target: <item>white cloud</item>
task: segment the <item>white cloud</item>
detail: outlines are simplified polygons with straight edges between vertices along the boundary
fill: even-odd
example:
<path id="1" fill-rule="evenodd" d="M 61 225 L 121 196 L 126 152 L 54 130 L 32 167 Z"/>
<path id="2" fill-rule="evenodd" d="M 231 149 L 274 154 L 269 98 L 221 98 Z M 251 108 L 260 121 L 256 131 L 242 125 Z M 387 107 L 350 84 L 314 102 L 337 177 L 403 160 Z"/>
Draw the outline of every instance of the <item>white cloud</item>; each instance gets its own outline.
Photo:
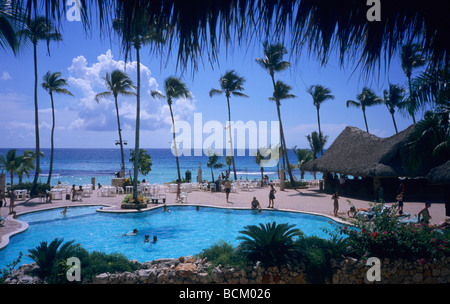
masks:
<path id="1" fill-rule="evenodd" d="M 73 130 L 117 131 L 116 111 L 113 97 L 106 99 L 102 99 L 97 103 L 95 100 L 95 95 L 106 90 L 104 83 L 104 77 L 115 69 L 125 70 L 136 85 L 137 61 L 126 62 L 114 60 L 112 53 L 109 49 L 105 54 L 98 55 L 96 63 L 90 64 L 84 56 L 79 56 L 73 59 L 72 64 L 68 69 L 70 75 L 68 79 L 71 88 L 79 90 L 79 93 L 73 92 L 76 96 L 80 96 L 69 106 L 69 110 L 77 112 L 78 118 L 71 123 L 69 128 Z M 141 109 L 140 113 L 141 125 L 141 129 L 154 130 L 168 127 L 171 123 L 170 114 L 164 100 L 156 100 L 149 94 L 153 90 L 158 90 L 158 84 L 156 79 L 151 76 L 152 74 L 149 68 L 141 63 Z M 136 97 L 131 97 L 119 96 L 118 99 L 120 116 L 122 129 L 134 129 L 136 114 Z M 195 102 L 190 99 L 187 100 L 181 99 L 175 102 L 174 113 L 177 119 L 186 119 L 191 116 L 195 109 Z"/>
<path id="2" fill-rule="evenodd" d="M 3 71 L 0 77 L 0 80 L 4 81 L 5 80 L 9 80 L 13 78 L 11 76 L 8 72 L 4 71 Z"/>

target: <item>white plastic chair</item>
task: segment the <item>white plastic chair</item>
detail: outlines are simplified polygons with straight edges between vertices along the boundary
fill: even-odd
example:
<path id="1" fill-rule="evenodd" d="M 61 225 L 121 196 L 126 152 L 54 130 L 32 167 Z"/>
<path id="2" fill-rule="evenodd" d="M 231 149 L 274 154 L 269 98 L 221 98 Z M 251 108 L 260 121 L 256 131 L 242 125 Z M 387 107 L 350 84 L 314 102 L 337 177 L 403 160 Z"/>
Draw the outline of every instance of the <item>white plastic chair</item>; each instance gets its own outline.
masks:
<path id="1" fill-rule="evenodd" d="M 188 193 L 186 192 L 182 192 L 179 197 L 180 199 L 180 203 L 187 203 L 187 201 Z"/>
<path id="2" fill-rule="evenodd" d="M 212 183 L 208 186 L 210 186 L 210 191 L 213 192 L 213 188 L 215 192 L 216 188 L 216 184 L 214 183 Z"/>

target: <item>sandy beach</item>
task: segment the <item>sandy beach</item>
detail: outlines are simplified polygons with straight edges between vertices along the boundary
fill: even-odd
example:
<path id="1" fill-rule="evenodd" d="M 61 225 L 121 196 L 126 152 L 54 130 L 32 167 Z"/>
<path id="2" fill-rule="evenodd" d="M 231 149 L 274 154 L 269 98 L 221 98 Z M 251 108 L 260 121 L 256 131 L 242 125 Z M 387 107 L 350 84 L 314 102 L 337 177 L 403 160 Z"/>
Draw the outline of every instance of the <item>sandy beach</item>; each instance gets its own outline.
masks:
<path id="1" fill-rule="evenodd" d="M 319 190 L 318 186 L 313 186 L 306 189 L 287 189 L 281 191 L 276 187 L 275 209 L 281 210 L 296 211 L 321 214 L 340 221 L 346 219 L 349 208 L 348 200 L 358 208 L 369 208 L 371 201 L 346 197 L 345 194 L 340 195 L 338 218 L 333 217 L 333 201 L 330 195 Z M 255 196 L 259 202 L 263 209 L 269 211 L 268 204 L 269 187 L 264 188 L 258 188 L 253 191 L 240 191 L 237 193 L 231 193 L 227 204 L 225 192 L 195 191 L 188 193 L 187 204 L 234 208 L 250 208 L 250 203 Z M 21 220 L 19 214 L 51 208 L 60 208 L 65 206 L 96 205 L 103 205 L 103 211 L 124 212 L 135 212 L 137 211 L 124 210 L 120 208 L 121 202 L 125 195 L 119 194 L 114 197 L 107 197 L 97 196 L 97 190 L 94 190 L 90 197 L 83 197 L 82 201 L 58 200 L 54 200 L 50 203 L 40 202 L 39 198 L 35 198 L 23 201 L 16 201 L 14 209 Z M 7 219 L 3 227 L 0 227 L 0 235 L 1 237 L 0 248 L 3 248 L 8 242 L 9 237 L 17 233 L 25 230 L 26 226 L 17 221 L 13 220 L 9 213 L 9 198 L 7 198 L 8 206 L 0 208 L 1 216 Z M 433 204 L 429 209 L 431 217 L 431 224 L 435 224 L 445 220 L 445 204 Z M 410 214 L 411 218 L 422 210 L 424 206 L 424 202 L 413 202 L 405 201 L 404 212 Z M 175 202 L 175 193 L 166 192 L 167 199 L 166 205 L 179 204 Z M 148 209 L 160 206 L 163 204 L 150 204 Z M 392 203 L 387 203 L 387 205 L 392 205 Z M 146 209 L 140 211 L 144 213 Z"/>

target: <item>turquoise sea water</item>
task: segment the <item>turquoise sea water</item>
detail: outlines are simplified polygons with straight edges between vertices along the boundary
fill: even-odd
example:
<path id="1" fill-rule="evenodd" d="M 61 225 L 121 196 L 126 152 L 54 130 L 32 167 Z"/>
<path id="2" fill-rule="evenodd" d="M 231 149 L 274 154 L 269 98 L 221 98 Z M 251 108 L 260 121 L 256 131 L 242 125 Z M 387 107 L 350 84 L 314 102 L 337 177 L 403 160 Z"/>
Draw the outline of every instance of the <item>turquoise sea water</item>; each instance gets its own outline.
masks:
<path id="1" fill-rule="evenodd" d="M 299 213 L 265 210 L 260 213 L 249 210 L 241 210 L 201 207 L 197 211 L 195 206 L 178 206 L 170 207 L 170 212 L 165 212 L 160 208 L 146 212 L 121 214 L 96 212 L 99 206 L 91 207 L 74 207 L 64 216 L 60 214 L 62 208 L 31 213 L 20 216 L 19 220 L 28 222 L 29 227 L 26 231 L 11 238 L 8 246 L 0 251 L 0 269 L 18 258 L 20 250 L 24 255 L 20 264 L 32 263 L 31 258 L 25 257 L 29 249 L 35 248 L 42 241 L 50 242 L 56 238 L 62 238 L 66 241 L 74 240 L 90 251 L 101 251 L 106 253 L 121 252 L 129 258 L 143 262 L 161 258 L 177 258 L 181 256 L 197 254 L 219 241 L 223 240 L 236 246 L 239 242 L 236 238 L 246 225 L 256 225 L 270 222 L 294 224 L 308 236 L 314 235 L 324 238 L 330 237 L 323 229 L 333 229 L 338 227 L 325 217 Z M 149 235 L 151 240 L 155 234 L 159 240 L 155 243 L 144 243 L 145 234 Z M 123 236 L 135 228 L 139 230 L 138 234 L 134 236 Z"/>
<path id="2" fill-rule="evenodd" d="M 111 184 L 111 179 L 114 178 L 114 173 L 120 170 L 120 149 L 94 149 L 90 148 L 70 149 L 65 149 L 60 148 L 55 149 L 53 171 L 51 184 L 56 185 L 58 181 L 69 184 L 74 184 L 78 185 L 91 183 L 91 178 L 94 177 L 96 183 L 100 182 L 102 185 Z M 146 149 L 152 159 L 152 171 L 146 176 L 139 175 L 140 180 L 144 179 L 148 180 L 152 183 L 162 183 L 172 181 L 177 179 L 177 171 L 175 158 L 170 149 Z M 201 164 L 203 179 L 211 180 L 211 171 L 207 166 L 208 158 L 205 154 L 201 156 L 179 156 L 181 176 L 185 178 L 185 173 L 188 169 L 192 173 L 192 178 L 195 182 L 198 172 L 199 164 Z M 260 167 L 256 164 L 254 154 L 246 150 L 243 156 L 235 156 L 235 161 L 238 178 L 249 179 L 260 178 L 261 174 Z M 44 158 L 41 158 L 41 167 L 40 182 L 46 182 L 48 177 L 50 158 L 50 149 L 43 148 Z M 264 169 L 264 174 L 268 175 L 270 179 L 277 178 L 277 167 L 269 167 Z M 129 161 L 130 149 L 125 149 L 125 156 L 126 176 L 129 177 L 129 170 L 132 169 L 132 165 Z M 291 164 L 296 164 L 297 160 L 293 151 L 289 150 L 289 160 Z M 214 170 L 214 176 L 216 180 L 219 173 L 224 172 L 228 167 Z M 34 177 L 34 170 L 31 171 L 29 177 L 24 176 L 24 181 L 32 181 Z M 294 169 L 293 174 L 300 179 L 300 173 L 298 169 Z M 9 149 L 1 148 L 0 154 L 6 155 Z M 17 155 L 23 155 L 24 149 L 17 149 Z M 225 164 L 225 157 L 221 156 L 218 161 Z M 6 172 L 6 183 L 10 182 L 10 175 Z M 313 175 L 306 173 L 305 179 L 312 179 Z M 16 175 L 14 179 L 14 184 L 18 183 L 18 179 Z"/>

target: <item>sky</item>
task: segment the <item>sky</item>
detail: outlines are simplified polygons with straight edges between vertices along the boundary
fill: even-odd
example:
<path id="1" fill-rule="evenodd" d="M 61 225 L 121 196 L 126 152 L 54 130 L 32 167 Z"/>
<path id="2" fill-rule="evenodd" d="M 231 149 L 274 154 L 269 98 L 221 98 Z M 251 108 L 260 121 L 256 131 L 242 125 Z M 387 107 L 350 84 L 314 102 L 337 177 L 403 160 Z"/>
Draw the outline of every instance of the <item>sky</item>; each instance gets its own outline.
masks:
<path id="1" fill-rule="evenodd" d="M 68 88 L 75 96 L 54 95 L 56 120 L 55 135 L 55 148 L 114 148 L 118 138 L 116 115 L 113 98 L 94 101 L 95 95 L 106 90 L 103 78 L 115 68 L 124 69 L 136 84 L 136 64 L 134 56 L 125 63 L 118 40 L 102 39 L 97 31 L 93 30 L 91 35 L 86 35 L 80 22 L 66 20 L 62 26 L 63 42 L 50 42 L 50 55 L 45 41 L 38 44 L 38 88 L 40 143 L 41 148 L 49 148 L 52 123 L 50 95 L 40 86 L 44 73 L 59 71 L 69 84 Z M 206 127 L 210 121 L 225 125 L 228 115 L 225 95 L 210 97 L 209 92 L 212 88 L 219 89 L 219 77 L 229 70 L 234 70 L 246 79 L 244 86 L 248 98 L 231 97 L 231 120 L 237 122 L 266 122 L 269 130 L 272 122 L 278 121 L 275 103 L 267 98 L 272 95 L 273 89 L 270 75 L 255 62 L 255 58 L 263 57 L 262 45 L 234 46 L 226 52 L 224 47 L 219 55 L 219 62 L 212 65 L 206 62 L 194 73 L 188 69 L 183 75 L 176 67 L 176 58 L 157 57 L 144 47 L 141 52 L 141 116 L 140 146 L 144 148 L 171 148 L 172 128 L 169 109 L 165 100 L 153 99 L 149 93 L 153 90 L 163 90 L 164 80 L 170 76 L 180 77 L 188 85 L 192 98 L 174 100 L 173 109 L 176 121 L 184 121 L 194 129 L 194 117 L 202 117 L 201 126 Z M 330 88 L 336 99 L 324 101 L 320 109 L 321 132 L 329 136 L 325 147 L 329 146 L 346 126 L 353 126 L 366 130 L 361 109 L 345 107 L 347 99 L 355 99 L 365 85 L 370 87 L 381 97 L 391 83 L 407 86 L 407 79 L 401 68 L 399 55 L 392 60 L 388 70 L 382 70 L 370 77 L 362 77 L 360 69 L 350 62 L 347 68 L 340 67 L 336 56 L 332 56 L 325 67 L 313 56 L 304 51 L 300 57 L 294 58 L 288 53 L 284 59 L 292 62 L 292 68 L 276 74 L 276 78 L 292 86 L 291 94 L 297 97 L 281 102 L 281 114 L 287 148 L 297 147 L 309 148 L 306 135 L 318 130 L 317 114 L 312 98 L 305 90 L 311 85 L 319 84 Z M 35 148 L 34 111 L 34 84 L 33 53 L 31 44 L 15 56 L 9 51 L 0 50 L 0 148 Z M 394 136 L 395 131 L 391 116 L 385 105 L 378 105 L 365 110 L 370 133 L 380 137 Z M 130 148 L 134 148 L 136 107 L 136 98 L 119 96 L 119 110 L 123 136 Z M 396 112 L 395 117 L 399 132 L 412 124 L 412 119 Z M 203 145 L 212 133 L 205 131 L 200 141 Z M 268 140 L 259 140 L 258 146 L 270 146 L 270 135 Z M 412 75 L 420 73 L 422 69 L 416 69 Z M 416 116 L 417 121 L 422 117 L 422 113 Z"/>

